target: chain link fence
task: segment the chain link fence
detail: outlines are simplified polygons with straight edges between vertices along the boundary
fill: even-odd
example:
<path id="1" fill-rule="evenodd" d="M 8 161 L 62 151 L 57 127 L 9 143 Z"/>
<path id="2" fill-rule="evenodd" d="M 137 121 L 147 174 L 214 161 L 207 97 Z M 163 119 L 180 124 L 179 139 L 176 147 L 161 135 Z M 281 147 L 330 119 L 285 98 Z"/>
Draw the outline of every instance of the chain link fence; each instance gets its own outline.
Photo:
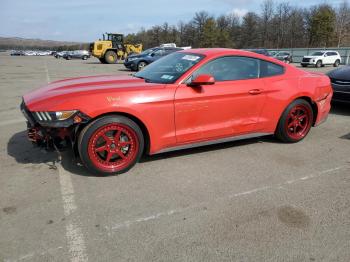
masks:
<path id="1" fill-rule="evenodd" d="M 281 49 L 268 49 L 268 51 L 278 51 L 276 52 L 282 51 L 286 51 L 291 53 L 293 58 L 293 62 L 298 63 L 300 63 L 303 57 L 304 56 L 311 55 L 313 52 L 318 51 L 338 51 L 342 59 L 342 64 L 350 64 L 350 47 L 345 47 L 343 48 L 295 48 L 289 49 L 291 48 Z"/>

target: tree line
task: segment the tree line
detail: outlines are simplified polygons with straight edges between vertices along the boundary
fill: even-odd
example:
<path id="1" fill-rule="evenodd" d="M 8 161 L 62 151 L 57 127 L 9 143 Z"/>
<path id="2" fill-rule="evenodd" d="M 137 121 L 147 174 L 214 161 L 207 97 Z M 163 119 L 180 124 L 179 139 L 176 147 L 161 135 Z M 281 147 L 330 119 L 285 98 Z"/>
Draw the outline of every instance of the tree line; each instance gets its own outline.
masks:
<path id="1" fill-rule="evenodd" d="M 166 22 L 162 25 L 156 25 L 149 29 L 142 28 L 139 32 L 128 34 L 125 39 L 127 43 L 143 43 L 144 48 L 148 48 L 158 46 L 163 43 L 175 43 L 179 46 L 206 47 L 249 48 L 287 48 L 310 47 L 350 47 L 350 8 L 349 3 L 345 0 L 337 6 L 331 5 L 326 3 L 307 8 L 303 8 L 293 5 L 288 2 L 275 3 L 273 0 L 265 0 L 261 5 L 260 12 L 248 12 L 242 18 L 235 13 L 215 16 L 205 11 L 197 12 L 191 20 L 187 22 L 180 21 L 177 25 L 170 25 Z"/>
<path id="2" fill-rule="evenodd" d="M 35 45 L 29 45 L 23 44 L 19 45 L 5 44 L 1 44 L 0 42 L 0 50 L 38 50 L 43 51 L 48 50 L 61 51 L 65 51 L 84 50 L 89 50 L 89 43 L 85 43 L 72 45 L 63 45 L 55 46 Z"/>

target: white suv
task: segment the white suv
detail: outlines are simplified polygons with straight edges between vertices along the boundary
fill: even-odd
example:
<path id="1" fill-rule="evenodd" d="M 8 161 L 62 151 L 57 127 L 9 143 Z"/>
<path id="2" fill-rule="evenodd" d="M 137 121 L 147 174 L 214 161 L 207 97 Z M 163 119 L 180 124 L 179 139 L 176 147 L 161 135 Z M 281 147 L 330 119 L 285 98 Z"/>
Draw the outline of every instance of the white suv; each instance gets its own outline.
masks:
<path id="1" fill-rule="evenodd" d="M 303 67 L 307 67 L 308 65 L 312 65 L 318 68 L 325 65 L 333 65 L 334 67 L 338 67 L 341 62 L 341 57 L 338 52 L 334 51 L 318 51 L 316 52 L 315 52 L 309 56 L 304 56 L 302 60 L 301 64 Z"/>

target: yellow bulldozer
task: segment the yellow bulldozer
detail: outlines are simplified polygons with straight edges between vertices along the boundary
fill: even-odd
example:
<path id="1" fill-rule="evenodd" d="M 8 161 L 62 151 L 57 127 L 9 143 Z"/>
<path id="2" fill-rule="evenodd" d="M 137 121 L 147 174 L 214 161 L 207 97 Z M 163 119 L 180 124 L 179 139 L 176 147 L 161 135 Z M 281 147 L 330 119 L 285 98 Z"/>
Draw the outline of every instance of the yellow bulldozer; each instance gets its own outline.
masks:
<path id="1" fill-rule="evenodd" d="M 143 44 L 124 44 L 124 37 L 122 34 L 110 33 L 104 33 L 102 41 L 101 39 L 90 44 L 90 51 L 94 57 L 98 58 L 102 64 L 103 63 L 110 64 L 117 63 L 118 60 L 123 60 L 130 54 L 136 53 L 137 54 L 142 52 Z"/>

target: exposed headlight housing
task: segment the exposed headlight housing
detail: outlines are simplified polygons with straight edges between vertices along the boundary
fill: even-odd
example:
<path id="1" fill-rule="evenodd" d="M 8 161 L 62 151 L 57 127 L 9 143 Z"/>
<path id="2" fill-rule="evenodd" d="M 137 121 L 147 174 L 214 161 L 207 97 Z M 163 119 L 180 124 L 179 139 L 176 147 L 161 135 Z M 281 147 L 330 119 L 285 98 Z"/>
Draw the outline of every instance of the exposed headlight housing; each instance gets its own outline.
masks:
<path id="1" fill-rule="evenodd" d="M 57 118 L 55 119 L 60 121 L 65 120 L 73 116 L 77 111 L 78 110 L 71 110 L 69 111 L 61 111 L 55 112 L 56 117 Z"/>
<path id="2" fill-rule="evenodd" d="M 33 112 L 34 115 L 37 120 L 42 121 L 63 121 L 68 119 L 78 112 L 77 110 L 68 110 L 70 111 L 66 111 L 48 112 Z"/>
<path id="3" fill-rule="evenodd" d="M 41 111 L 31 112 L 34 118 L 40 125 L 45 126 L 62 127 L 66 127 L 74 124 L 85 123 L 89 121 L 90 117 L 77 110 L 67 110 L 65 111 L 55 111 L 57 112 Z"/>

